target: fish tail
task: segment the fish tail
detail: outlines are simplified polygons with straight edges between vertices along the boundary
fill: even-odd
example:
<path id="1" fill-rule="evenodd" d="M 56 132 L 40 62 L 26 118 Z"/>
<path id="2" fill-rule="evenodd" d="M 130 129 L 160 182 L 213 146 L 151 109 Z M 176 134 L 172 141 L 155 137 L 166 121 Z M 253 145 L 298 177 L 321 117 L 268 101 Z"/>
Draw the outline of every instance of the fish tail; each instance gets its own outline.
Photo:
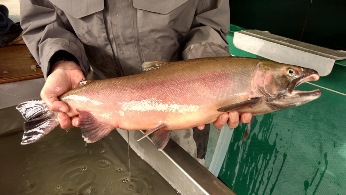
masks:
<path id="1" fill-rule="evenodd" d="M 59 125 L 57 118 L 57 114 L 49 110 L 46 104 L 41 100 L 30 100 L 19 104 L 16 108 L 21 114 L 25 121 L 23 126 L 24 132 L 22 139 L 21 145 L 25 145 L 33 143 L 39 140 L 52 131 L 55 127 Z"/>

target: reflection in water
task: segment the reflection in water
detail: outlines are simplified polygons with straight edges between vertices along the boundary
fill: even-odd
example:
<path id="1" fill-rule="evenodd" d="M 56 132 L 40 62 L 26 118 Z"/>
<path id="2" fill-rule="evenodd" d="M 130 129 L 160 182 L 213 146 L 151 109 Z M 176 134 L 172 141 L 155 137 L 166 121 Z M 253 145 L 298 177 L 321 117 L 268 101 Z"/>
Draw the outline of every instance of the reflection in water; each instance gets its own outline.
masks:
<path id="1" fill-rule="evenodd" d="M 226 157 L 227 161 L 224 163 L 222 172 L 226 172 L 228 178 L 232 178 L 228 184 L 237 194 L 273 194 L 275 188 L 281 172 L 287 159 L 287 153 L 280 154 L 276 146 L 278 134 L 272 136 L 273 124 L 273 114 L 268 114 L 261 117 L 257 117 L 254 121 L 252 125 L 253 128 L 258 128 L 258 132 L 251 131 L 250 138 L 246 141 L 240 141 L 247 125 L 245 125 L 239 130 L 234 133 L 229 149 L 228 155 L 233 157 Z M 231 170 L 225 170 L 226 165 L 227 163 L 227 167 L 235 167 Z M 274 169 L 279 171 L 274 174 Z M 259 123 L 258 118 L 262 118 Z"/>
<path id="2" fill-rule="evenodd" d="M 131 150 L 130 154 L 131 162 L 131 175 L 129 178 L 128 167 L 127 143 L 115 132 L 108 137 L 96 143 L 85 145 L 80 135 L 80 131 L 76 129 L 72 129 L 68 132 L 56 129 L 39 142 L 24 146 L 20 146 L 21 132 L 0 137 L 0 152 L 2 159 L 0 169 L 1 174 L 0 183 L 1 194 L 110 194 L 178 194 L 163 178 L 141 159 Z"/>
<path id="3" fill-rule="evenodd" d="M 78 155 L 64 159 L 65 161 L 61 163 L 59 167 L 57 167 L 54 178 L 56 183 L 58 184 L 56 188 L 56 192 L 63 194 L 76 194 L 80 192 L 84 192 L 89 189 L 89 188 L 96 177 L 95 169 L 89 164 L 88 159 L 83 159 L 82 155 Z"/>
<path id="4" fill-rule="evenodd" d="M 132 178 L 125 178 L 121 181 L 119 186 L 120 190 L 120 193 L 118 194 L 149 194 L 148 191 L 151 187 L 142 179 L 134 177 L 130 177 Z"/>

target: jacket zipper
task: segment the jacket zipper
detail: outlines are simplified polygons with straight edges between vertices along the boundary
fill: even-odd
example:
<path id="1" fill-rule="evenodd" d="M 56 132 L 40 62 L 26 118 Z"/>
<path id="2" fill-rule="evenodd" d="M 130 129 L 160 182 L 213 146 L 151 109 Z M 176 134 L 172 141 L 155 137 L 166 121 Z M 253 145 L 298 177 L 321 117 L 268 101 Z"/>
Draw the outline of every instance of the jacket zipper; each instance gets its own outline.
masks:
<path id="1" fill-rule="evenodd" d="M 116 48 L 114 48 L 111 39 L 115 42 L 114 37 L 111 38 L 109 30 L 109 26 L 112 24 L 108 21 L 109 15 L 109 9 L 108 0 L 104 0 L 104 7 L 103 16 L 105 28 L 108 40 L 110 44 L 112 50 L 113 56 L 114 61 L 116 62 L 115 67 L 116 65 L 116 71 L 120 77 L 124 75 L 124 72 L 121 66 L 120 62 L 116 56 Z M 116 45 L 115 43 L 114 45 Z"/>
<path id="2" fill-rule="evenodd" d="M 139 42 L 140 41 L 139 38 L 138 20 L 137 16 L 137 12 L 138 10 L 134 8 L 135 9 L 134 24 L 133 28 L 135 29 L 136 37 L 136 45 L 139 58 L 140 62 L 140 63 L 144 63 L 143 58 L 143 54 L 141 50 L 141 48 Z"/>

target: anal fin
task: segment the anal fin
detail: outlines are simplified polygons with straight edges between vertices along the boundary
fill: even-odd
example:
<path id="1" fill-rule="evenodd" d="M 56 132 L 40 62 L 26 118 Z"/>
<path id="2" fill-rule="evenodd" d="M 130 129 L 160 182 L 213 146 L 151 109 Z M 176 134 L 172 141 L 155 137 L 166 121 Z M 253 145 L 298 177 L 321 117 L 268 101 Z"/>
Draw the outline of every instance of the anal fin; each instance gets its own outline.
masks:
<path id="1" fill-rule="evenodd" d="M 146 132 L 140 139 L 136 140 L 139 141 L 149 136 L 153 143 L 157 146 L 159 150 L 162 150 L 167 144 L 170 138 L 170 134 L 171 132 L 170 130 L 166 130 L 166 125 L 164 124 L 160 124 L 160 125 L 152 129 L 146 131 Z"/>
<path id="2" fill-rule="evenodd" d="M 89 143 L 93 143 L 101 139 L 109 134 L 114 128 L 113 126 L 107 124 L 101 123 L 94 118 L 89 112 L 83 111 L 77 111 L 79 112 L 79 116 L 80 126 L 82 132 L 82 136 L 85 142 Z"/>
<path id="3" fill-rule="evenodd" d="M 251 98 L 248 100 L 243 102 L 232 104 L 219 108 L 217 111 L 222 112 L 228 112 L 233 110 L 237 110 L 242 108 L 252 106 L 260 102 L 261 100 L 261 98 L 259 97 L 254 97 L 256 98 Z"/>

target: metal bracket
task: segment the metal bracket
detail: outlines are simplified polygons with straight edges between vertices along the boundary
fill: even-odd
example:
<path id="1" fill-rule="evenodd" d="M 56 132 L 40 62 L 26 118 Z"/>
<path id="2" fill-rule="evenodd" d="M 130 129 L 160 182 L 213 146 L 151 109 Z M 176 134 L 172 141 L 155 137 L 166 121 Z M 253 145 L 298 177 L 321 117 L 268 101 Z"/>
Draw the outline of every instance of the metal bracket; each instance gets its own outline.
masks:
<path id="1" fill-rule="evenodd" d="M 257 55 L 274 61 L 310 68 L 315 70 L 319 72 L 320 76 L 327 76 L 331 72 L 333 67 L 336 60 L 341 60 L 346 59 L 346 51 L 339 50 L 339 51 L 321 47 L 314 45 L 305 43 L 291 39 L 272 34 L 266 31 L 252 30 L 242 30 L 234 33 L 234 37 L 233 42 L 235 46 L 240 49 Z"/>

